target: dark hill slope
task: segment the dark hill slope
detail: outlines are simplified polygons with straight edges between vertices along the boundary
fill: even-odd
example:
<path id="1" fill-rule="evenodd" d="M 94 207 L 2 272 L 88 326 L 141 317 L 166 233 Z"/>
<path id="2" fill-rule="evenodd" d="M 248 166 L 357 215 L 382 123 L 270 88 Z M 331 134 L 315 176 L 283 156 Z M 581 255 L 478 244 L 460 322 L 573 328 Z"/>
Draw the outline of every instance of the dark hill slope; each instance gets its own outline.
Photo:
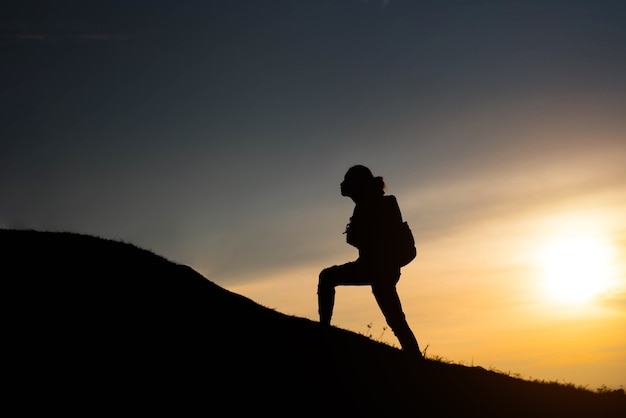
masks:
<path id="1" fill-rule="evenodd" d="M 336 327 L 324 333 L 317 323 L 273 311 L 217 286 L 187 266 L 179 265 L 129 244 L 79 234 L 1 230 L 3 300 L 8 310 L 3 338 L 5 379 L 11 388 L 4 394 L 24 411 L 75 412 L 91 414 L 95 412 L 183 413 L 192 410 L 205 414 L 224 416 L 495 416 L 626 416 L 626 397 L 621 393 L 598 394 L 568 386 L 530 382 L 481 369 L 433 362 L 418 370 L 406 364 L 399 350 Z"/>

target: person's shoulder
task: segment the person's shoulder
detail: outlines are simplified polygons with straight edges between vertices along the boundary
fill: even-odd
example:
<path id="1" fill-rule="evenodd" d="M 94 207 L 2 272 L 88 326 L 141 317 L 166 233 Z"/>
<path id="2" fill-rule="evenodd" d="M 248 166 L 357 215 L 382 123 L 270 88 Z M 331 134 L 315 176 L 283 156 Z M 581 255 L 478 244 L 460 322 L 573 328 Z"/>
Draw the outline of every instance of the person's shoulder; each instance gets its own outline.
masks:
<path id="1" fill-rule="evenodd" d="M 393 203 L 392 202 L 397 204 L 397 200 L 395 196 L 393 195 L 384 195 L 383 198 L 383 200 L 389 203 Z"/>

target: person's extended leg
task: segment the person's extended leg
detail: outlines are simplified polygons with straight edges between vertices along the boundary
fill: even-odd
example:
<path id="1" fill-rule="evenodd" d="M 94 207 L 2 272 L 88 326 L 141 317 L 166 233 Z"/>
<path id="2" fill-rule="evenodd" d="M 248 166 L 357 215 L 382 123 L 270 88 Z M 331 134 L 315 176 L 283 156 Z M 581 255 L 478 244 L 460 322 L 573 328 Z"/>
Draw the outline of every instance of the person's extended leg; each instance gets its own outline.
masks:
<path id="1" fill-rule="evenodd" d="M 362 280 L 364 273 L 360 264 L 356 262 L 351 262 L 346 264 L 327 268 L 322 271 L 319 276 L 318 289 L 318 310 L 320 318 L 320 323 L 324 325 L 330 325 L 334 305 L 335 295 L 335 287 L 339 285 L 367 285 L 371 283 Z"/>
<path id="2" fill-rule="evenodd" d="M 387 283 L 383 284 L 373 284 L 372 289 L 373 293 L 380 308 L 385 317 L 388 324 L 398 339 L 403 351 L 412 357 L 421 359 L 422 355 L 417 341 L 406 320 L 395 285 L 396 284 Z"/>

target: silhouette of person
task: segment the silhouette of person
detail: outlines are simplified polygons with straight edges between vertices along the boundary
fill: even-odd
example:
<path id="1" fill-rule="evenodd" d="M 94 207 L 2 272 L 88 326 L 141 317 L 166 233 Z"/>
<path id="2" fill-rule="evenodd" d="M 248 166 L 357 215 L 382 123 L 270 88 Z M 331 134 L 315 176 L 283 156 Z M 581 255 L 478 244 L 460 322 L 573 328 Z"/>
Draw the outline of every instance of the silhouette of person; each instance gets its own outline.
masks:
<path id="1" fill-rule="evenodd" d="M 347 243 L 357 248 L 360 256 L 354 261 L 324 269 L 319 275 L 318 292 L 318 304 L 321 325 L 330 326 L 335 298 L 335 287 L 341 285 L 371 285 L 373 294 L 387 322 L 399 341 L 403 351 L 413 360 L 423 360 L 418 343 L 406 320 L 396 288 L 400 275 L 400 269 L 389 250 L 390 246 L 386 244 L 386 236 L 393 223 L 402 223 L 402 216 L 395 197 L 391 195 L 384 195 L 385 184 L 382 177 L 374 177 L 369 168 L 361 165 L 355 165 L 348 170 L 341 185 L 341 194 L 351 198 L 355 203 L 354 211 L 345 232 Z"/>

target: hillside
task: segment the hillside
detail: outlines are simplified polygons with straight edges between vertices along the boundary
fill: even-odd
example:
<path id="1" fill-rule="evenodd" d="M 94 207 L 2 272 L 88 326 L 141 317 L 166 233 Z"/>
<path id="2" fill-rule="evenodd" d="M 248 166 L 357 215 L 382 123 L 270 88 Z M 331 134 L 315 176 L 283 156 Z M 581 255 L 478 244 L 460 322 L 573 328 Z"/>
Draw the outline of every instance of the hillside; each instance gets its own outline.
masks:
<path id="1" fill-rule="evenodd" d="M 407 367 L 399 350 L 354 333 L 335 328 L 326 332 L 314 321 L 285 315 L 221 288 L 187 266 L 176 264 L 131 244 L 71 233 L 1 230 L 3 293 L 8 313 L 3 339 L 4 353 L 5 398 L 22 412 L 96 413 L 186 413 L 190 411 L 223 416 L 409 416 L 554 417 L 563 416 L 626 417 L 626 397 L 622 391 L 601 394 L 565 385 L 530 382 L 479 368 L 447 364 L 429 360 L 422 369 Z"/>

